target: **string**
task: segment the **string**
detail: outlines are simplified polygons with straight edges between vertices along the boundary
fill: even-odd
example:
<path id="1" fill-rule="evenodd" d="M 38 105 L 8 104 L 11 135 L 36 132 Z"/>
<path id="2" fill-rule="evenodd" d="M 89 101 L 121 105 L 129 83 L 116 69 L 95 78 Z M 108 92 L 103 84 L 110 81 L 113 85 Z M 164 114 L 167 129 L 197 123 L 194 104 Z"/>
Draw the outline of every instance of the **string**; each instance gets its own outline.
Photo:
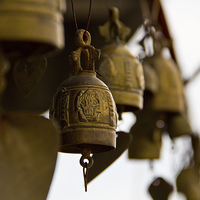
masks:
<path id="1" fill-rule="evenodd" d="M 78 26 L 76 16 L 74 7 L 74 3 L 73 0 L 71 0 L 72 11 L 75 25 L 76 29 L 76 32 L 78 30 Z M 91 16 L 92 1 L 93 0 L 90 0 L 89 11 L 88 15 L 87 24 L 85 30 L 86 32 L 88 29 Z"/>

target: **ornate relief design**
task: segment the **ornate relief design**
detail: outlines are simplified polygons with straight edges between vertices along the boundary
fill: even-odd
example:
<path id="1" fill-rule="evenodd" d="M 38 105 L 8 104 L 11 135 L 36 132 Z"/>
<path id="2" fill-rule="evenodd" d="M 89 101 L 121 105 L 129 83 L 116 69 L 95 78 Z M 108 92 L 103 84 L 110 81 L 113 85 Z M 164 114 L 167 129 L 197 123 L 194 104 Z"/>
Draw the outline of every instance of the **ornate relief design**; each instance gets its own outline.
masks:
<path id="1" fill-rule="evenodd" d="M 76 102 L 79 118 L 79 121 L 84 122 L 91 121 L 95 121 L 97 122 L 99 117 L 99 113 L 101 113 L 101 104 L 100 97 L 97 91 L 95 90 L 87 89 L 89 90 L 84 90 L 80 91 L 77 95 Z"/>

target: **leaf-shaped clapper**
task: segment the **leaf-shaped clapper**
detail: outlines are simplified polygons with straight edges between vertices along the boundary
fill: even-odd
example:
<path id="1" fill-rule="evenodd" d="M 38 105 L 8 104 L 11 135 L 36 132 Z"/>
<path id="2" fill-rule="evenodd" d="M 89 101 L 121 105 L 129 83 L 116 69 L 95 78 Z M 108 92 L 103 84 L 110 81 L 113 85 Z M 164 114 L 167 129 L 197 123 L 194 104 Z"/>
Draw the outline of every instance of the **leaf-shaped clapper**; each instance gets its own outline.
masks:
<path id="1" fill-rule="evenodd" d="M 45 57 L 43 56 L 39 57 L 29 57 L 25 59 L 22 59 L 17 62 L 14 67 L 13 72 L 14 79 L 19 90 L 26 96 L 30 94 L 32 90 L 35 86 L 40 80 L 45 72 L 47 65 L 47 61 Z"/>
<path id="2" fill-rule="evenodd" d="M 5 114 L 1 114 L 0 123 L 0 181 L 0 199 L 19 200 L 42 200 L 46 199 L 51 182 L 54 171 L 56 161 L 59 142 L 58 135 L 55 127 L 49 120 L 42 117 L 20 112 Z"/>
<path id="3" fill-rule="evenodd" d="M 88 176 L 88 183 L 91 181 L 96 177 L 108 167 L 121 156 L 124 152 L 129 146 L 132 140 L 132 138 L 131 134 L 123 132 L 117 132 L 117 136 L 116 149 L 111 151 L 95 154 L 93 156 L 94 162 L 93 166 L 89 169 Z"/>

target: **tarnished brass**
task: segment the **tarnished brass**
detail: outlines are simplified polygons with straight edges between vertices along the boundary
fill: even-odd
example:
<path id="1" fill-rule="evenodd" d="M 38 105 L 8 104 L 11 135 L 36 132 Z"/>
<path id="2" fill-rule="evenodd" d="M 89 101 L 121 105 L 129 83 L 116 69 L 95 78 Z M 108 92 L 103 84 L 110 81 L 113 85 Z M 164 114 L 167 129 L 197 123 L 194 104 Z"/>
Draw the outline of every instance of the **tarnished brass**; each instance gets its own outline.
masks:
<path id="1" fill-rule="evenodd" d="M 54 97 L 50 110 L 50 119 L 55 121 L 59 124 L 61 137 L 61 146 L 60 151 L 70 153 L 81 153 L 82 155 L 80 163 L 83 168 L 84 181 L 85 185 L 85 191 L 87 191 L 87 182 L 88 170 L 93 164 L 93 158 L 89 155 L 92 153 L 97 153 L 112 150 L 116 147 L 116 138 L 117 112 L 115 102 L 108 88 L 101 80 L 96 77 L 94 62 L 99 58 L 100 52 L 92 46 L 90 45 L 91 41 L 90 33 L 85 30 L 79 29 L 75 35 L 75 42 L 77 47 L 76 51 L 72 52 L 69 58 L 70 62 L 74 69 L 74 71 L 72 75 L 62 83 Z M 81 60 L 81 54 L 85 55 L 86 70 L 83 70 Z M 85 162 L 86 159 L 89 162 Z"/>
<path id="2" fill-rule="evenodd" d="M 163 47 L 162 44 L 162 38 L 155 39 L 154 37 L 154 54 L 152 57 L 148 57 L 144 60 L 156 71 L 158 77 L 159 85 L 158 91 L 157 91 L 153 97 L 151 106 L 154 110 L 162 112 L 175 113 L 181 113 L 185 112 L 184 88 L 180 72 L 177 65 L 176 64 L 172 59 L 163 57 L 161 54 L 161 51 Z"/>
<path id="3" fill-rule="evenodd" d="M 110 19 L 103 26 L 99 26 L 100 34 L 106 38 L 107 43 L 101 50 L 102 52 L 100 60 L 98 63 L 97 68 L 101 75 L 100 78 L 107 84 L 110 89 L 112 93 L 117 106 L 118 113 L 129 111 L 134 111 L 143 108 L 143 100 L 144 80 L 143 69 L 141 64 L 136 57 L 132 55 L 125 45 L 125 41 L 126 37 L 130 34 L 130 29 L 123 24 L 119 19 L 119 13 L 118 9 L 114 7 L 109 10 Z"/>
<path id="4" fill-rule="evenodd" d="M 162 145 L 162 138 L 161 129 L 157 127 L 157 122 L 158 118 L 157 113 L 148 110 L 144 110 L 137 114 L 137 120 L 136 122 L 133 126 L 130 131 L 130 133 L 132 136 L 132 141 L 128 149 L 128 155 L 129 159 L 159 159 L 160 157 L 160 152 Z"/>
<path id="5" fill-rule="evenodd" d="M 148 191 L 149 191 L 150 194 L 153 199 L 154 200 L 168 200 L 168 198 L 170 194 L 173 190 L 173 186 L 170 184 L 165 180 L 161 177 L 156 178 L 154 181 L 153 181 L 149 187 Z"/>
<path id="6" fill-rule="evenodd" d="M 43 56 L 40 56 L 36 57 L 27 57 L 29 58 L 19 60 L 14 67 L 13 72 L 13 77 L 14 75 L 15 82 L 18 87 L 18 88 L 22 94 L 26 96 L 30 94 L 32 90 L 35 86 L 38 83 L 45 72 L 47 65 L 47 61 L 45 57 Z"/>
<path id="7" fill-rule="evenodd" d="M 0 184 L 0 199 L 4 200 L 8 199 L 23 200 L 42 200 L 46 199 L 53 175 L 56 162 L 58 148 L 59 146 L 59 136 L 57 130 L 51 122 L 51 121 L 40 116 L 21 112 L 14 112 L 12 113 L 1 113 L 0 118 L 0 155 L 1 159 L 0 166 L 0 175 L 1 179 Z"/>
<path id="8" fill-rule="evenodd" d="M 183 114 L 179 114 L 175 115 L 170 116 L 172 115 L 170 115 L 167 119 L 167 130 L 171 139 L 185 135 L 192 135 L 193 133 L 193 131 L 188 121 L 187 117 Z"/>
<path id="9" fill-rule="evenodd" d="M 116 145 L 116 134 L 115 134 L 117 122 L 117 118 L 116 107 L 112 96 L 107 86 L 100 80 L 96 76 L 94 65 L 95 60 L 99 57 L 99 51 L 90 45 L 91 40 L 89 32 L 82 30 L 77 30 L 75 37 L 75 41 L 77 46 L 77 50 L 72 52 L 70 57 L 71 63 L 74 67 L 74 71 L 72 75 L 62 83 L 54 97 L 50 110 L 50 119 L 58 122 L 62 139 L 60 152 L 81 153 L 85 148 L 89 149 L 93 153 L 106 151 L 114 149 Z M 83 70 L 81 66 L 80 59 L 81 53 L 85 54 L 86 58 L 86 70 Z"/>
<path id="10" fill-rule="evenodd" d="M 65 0 L 44 0 L 40 1 L 36 0 L 9 0 L 5 1 L 0 1 L 0 22 L 1 26 L 0 39 L 0 46 L 5 54 L 10 58 L 16 58 L 23 56 L 40 55 L 56 49 L 62 49 L 64 46 L 64 37 L 63 18 L 62 14 L 66 9 Z"/>
<path id="11" fill-rule="evenodd" d="M 129 146 L 132 140 L 132 138 L 130 134 L 123 132 L 117 132 L 117 138 L 116 145 L 116 149 L 115 149 L 111 151 L 95 154 L 94 153 L 93 158 L 95 161 L 92 168 L 90 170 L 88 176 L 88 182 L 92 181 L 95 178 L 101 173 L 114 162 L 120 157 Z"/>

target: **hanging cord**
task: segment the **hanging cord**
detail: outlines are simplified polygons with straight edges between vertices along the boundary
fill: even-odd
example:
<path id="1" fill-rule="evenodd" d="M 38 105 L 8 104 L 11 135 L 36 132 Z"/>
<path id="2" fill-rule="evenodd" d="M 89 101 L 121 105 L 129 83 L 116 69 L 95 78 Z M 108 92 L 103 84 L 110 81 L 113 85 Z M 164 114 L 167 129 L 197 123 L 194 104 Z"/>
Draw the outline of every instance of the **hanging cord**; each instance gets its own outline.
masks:
<path id="1" fill-rule="evenodd" d="M 85 33 L 87 31 L 89 26 L 91 15 L 92 1 L 93 0 L 90 0 L 89 11 L 88 15 L 87 22 L 85 30 Z M 72 8 L 73 16 L 76 29 L 76 32 L 78 30 L 78 26 L 76 16 L 74 7 L 74 3 L 73 0 L 71 0 L 71 4 Z"/>

